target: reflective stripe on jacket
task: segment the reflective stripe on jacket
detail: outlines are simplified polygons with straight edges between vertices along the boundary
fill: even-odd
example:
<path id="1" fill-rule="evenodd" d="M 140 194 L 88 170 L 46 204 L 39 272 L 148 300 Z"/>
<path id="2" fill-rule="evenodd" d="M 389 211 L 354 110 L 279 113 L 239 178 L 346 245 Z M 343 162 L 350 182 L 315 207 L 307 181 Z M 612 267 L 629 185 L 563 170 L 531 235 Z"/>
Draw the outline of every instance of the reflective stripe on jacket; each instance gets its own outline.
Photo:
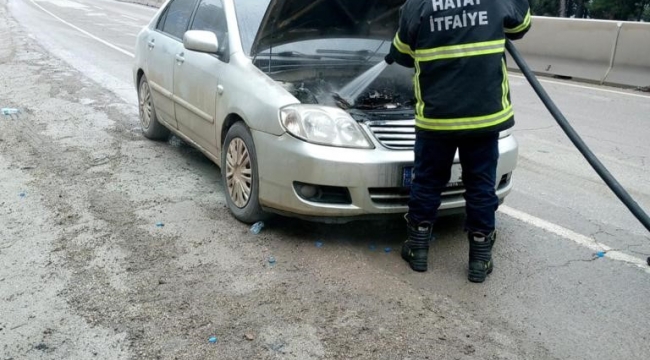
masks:
<path id="1" fill-rule="evenodd" d="M 391 47 L 391 56 L 398 64 L 415 68 L 414 87 L 417 103 L 415 111 L 416 125 L 419 129 L 436 132 L 455 133 L 498 131 L 511 127 L 514 122 L 505 58 L 505 38 L 520 39 L 531 27 L 530 7 L 527 0 L 407 0 L 401 9 L 399 29 Z"/>

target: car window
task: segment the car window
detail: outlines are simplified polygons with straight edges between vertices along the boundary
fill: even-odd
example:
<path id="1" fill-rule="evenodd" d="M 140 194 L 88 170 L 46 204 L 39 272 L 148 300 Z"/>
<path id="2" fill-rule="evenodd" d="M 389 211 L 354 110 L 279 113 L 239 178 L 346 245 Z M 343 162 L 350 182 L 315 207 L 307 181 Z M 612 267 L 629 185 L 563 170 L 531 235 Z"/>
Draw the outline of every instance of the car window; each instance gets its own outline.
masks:
<path id="1" fill-rule="evenodd" d="M 271 0 L 238 0 L 234 2 L 241 38 L 243 48 L 246 53 L 250 54 L 251 47 L 267 8 Z"/>
<path id="2" fill-rule="evenodd" d="M 223 48 L 226 43 L 227 25 L 226 17 L 222 1 L 220 0 L 201 0 L 195 15 L 191 28 L 191 30 L 201 30 L 214 32 L 217 37 L 220 48 Z"/>
<path id="3" fill-rule="evenodd" d="M 165 19 L 162 31 L 170 35 L 179 39 L 182 39 L 187 27 L 195 6 L 196 0 L 173 0 L 168 7 L 165 15 Z"/>
<path id="4" fill-rule="evenodd" d="M 169 7 L 168 7 L 164 9 L 163 12 L 159 18 L 158 22 L 156 26 L 156 30 L 162 31 L 163 29 L 163 28 Z"/>

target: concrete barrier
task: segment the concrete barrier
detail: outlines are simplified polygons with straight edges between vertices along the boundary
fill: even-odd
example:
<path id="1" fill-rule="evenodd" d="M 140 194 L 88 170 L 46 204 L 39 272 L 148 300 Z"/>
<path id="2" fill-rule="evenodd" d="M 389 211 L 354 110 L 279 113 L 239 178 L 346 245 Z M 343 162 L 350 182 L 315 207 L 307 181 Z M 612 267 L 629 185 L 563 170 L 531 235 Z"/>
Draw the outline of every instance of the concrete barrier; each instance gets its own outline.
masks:
<path id="1" fill-rule="evenodd" d="M 617 34 L 619 29 L 616 22 L 537 17 L 532 19 L 532 27 L 528 34 L 521 40 L 515 42 L 515 46 L 524 56 L 528 64 L 536 73 L 548 75 L 563 76 L 597 82 L 601 82 L 605 77 L 610 67 L 611 59 L 614 52 Z M 509 64 L 515 68 L 514 62 L 510 59 Z"/>
<path id="2" fill-rule="evenodd" d="M 515 44 L 533 71 L 539 74 L 568 77 L 580 80 L 616 85 L 640 87 L 650 86 L 650 23 L 645 23 L 538 17 L 533 17 L 533 24 L 530 32 Z M 508 63 L 510 68 L 516 69 L 516 65 L 510 57 Z"/>
<path id="3" fill-rule="evenodd" d="M 645 87 L 650 86 L 650 24 L 646 23 L 623 22 L 618 40 L 612 68 L 610 72 L 605 79 L 605 83 Z"/>

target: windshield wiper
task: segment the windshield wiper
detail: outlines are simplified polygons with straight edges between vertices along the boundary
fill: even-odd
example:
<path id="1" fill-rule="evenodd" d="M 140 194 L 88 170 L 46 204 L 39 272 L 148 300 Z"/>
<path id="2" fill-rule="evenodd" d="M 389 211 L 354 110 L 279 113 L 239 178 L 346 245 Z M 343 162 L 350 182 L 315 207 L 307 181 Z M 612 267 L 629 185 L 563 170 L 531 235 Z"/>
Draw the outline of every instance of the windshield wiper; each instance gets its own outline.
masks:
<path id="1" fill-rule="evenodd" d="M 349 55 L 353 57 L 358 57 L 366 61 L 368 61 L 378 55 L 379 51 L 385 44 L 387 40 L 383 40 L 375 50 L 369 50 L 365 49 L 359 50 L 352 50 L 330 49 L 319 49 L 315 52 L 318 54 L 330 54 L 345 55 Z"/>
<path id="2" fill-rule="evenodd" d="M 322 57 L 323 56 L 305 54 L 300 52 L 294 51 L 282 51 L 280 52 L 272 52 L 274 53 L 269 52 L 257 54 L 256 56 L 260 56 L 287 57 L 300 58 L 321 59 Z"/>
<path id="3" fill-rule="evenodd" d="M 347 54 L 361 56 L 367 56 L 375 52 L 368 50 L 365 49 L 361 50 L 348 50 L 326 49 L 317 49 L 316 51 L 317 53 L 330 54 Z"/>
<path id="4" fill-rule="evenodd" d="M 322 53 L 322 55 L 317 55 L 307 54 L 295 51 L 268 52 L 257 54 L 256 56 L 278 57 L 291 58 L 313 59 L 318 60 L 326 59 L 347 60 L 360 60 L 367 61 L 371 52 L 366 50 L 354 51 L 325 50 L 319 49 L 316 53 Z"/>
<path id="5" fill-rule="evenodd" d="M 339 56 L 345 56 L 345 58 L 357 58 L 366 60 L 375 55 L 376 53 L 375 51 L 365 50 L 367 49 L 359 50 L 347 50 L 325 49 L 320 49 L 316 50 L 316 54 L 334 54 Z"/>

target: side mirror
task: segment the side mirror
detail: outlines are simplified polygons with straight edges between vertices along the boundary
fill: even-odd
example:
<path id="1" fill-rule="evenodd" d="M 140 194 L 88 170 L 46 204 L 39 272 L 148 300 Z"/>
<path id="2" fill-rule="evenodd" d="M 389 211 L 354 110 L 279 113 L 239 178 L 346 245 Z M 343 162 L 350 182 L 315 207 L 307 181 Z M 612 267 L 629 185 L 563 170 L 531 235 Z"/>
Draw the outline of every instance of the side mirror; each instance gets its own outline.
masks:
<path id="1" fill-rule="evenodd" d="M 217 53 L 219 47 L 218 40 L 216 36 L 213 32 L 209 31 L 195 30 L 191 30 L 184 33 L 183 43 L 184 47 L 188 50 L 213 54 Z"/>

